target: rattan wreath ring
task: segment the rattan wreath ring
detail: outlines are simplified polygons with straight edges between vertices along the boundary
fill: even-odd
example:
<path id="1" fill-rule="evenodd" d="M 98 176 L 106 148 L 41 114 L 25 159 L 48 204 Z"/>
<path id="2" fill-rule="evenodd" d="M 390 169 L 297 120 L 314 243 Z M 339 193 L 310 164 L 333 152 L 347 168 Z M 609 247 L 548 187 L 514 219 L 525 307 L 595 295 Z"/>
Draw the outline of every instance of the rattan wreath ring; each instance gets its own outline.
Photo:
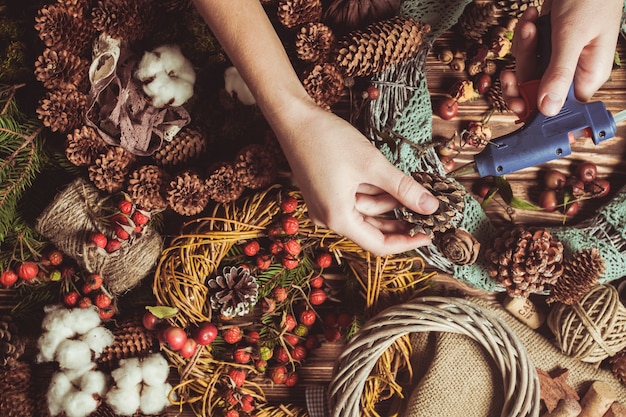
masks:
<path id="1" fill-rule="evenodd" d="M 539 383 L 535 366 L 531 363 L 525 348 L 517 336 L 504 321 L 493 315 L 487 313 L 467 300 L 461 299 L 431 296 L 417 298 L 410 302 L 392 307 L 380 313 L 365 324 L 351 341 L 336 362 L 333 378 L 329 386 L 329 392 L 332 416 L 355 417 L 360 416 L 360 402 L 365 383 L 378 359 L 397 339 L 410 333 L 425 332 L 448 332 L 466 335 L 480 344 L 495 362 L 501 373 L 505 398 L 501 416 L 505 417 L 524 416 L 538 416 L 540 408 Z"/>

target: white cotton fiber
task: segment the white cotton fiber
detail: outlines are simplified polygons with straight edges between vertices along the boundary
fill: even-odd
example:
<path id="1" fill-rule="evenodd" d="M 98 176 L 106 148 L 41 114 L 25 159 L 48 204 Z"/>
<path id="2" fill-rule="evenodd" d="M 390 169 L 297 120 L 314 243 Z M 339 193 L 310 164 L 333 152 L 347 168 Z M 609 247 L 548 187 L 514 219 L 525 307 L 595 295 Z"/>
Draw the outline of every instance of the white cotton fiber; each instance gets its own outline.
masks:
<path id="1" fill-rule="evenodd" d="M 160 413 L 164 408 L 170 405 L 168 398 L 168 394 L 173 387 L 169 384 L 160 384 L 158 385 L 144 385 L 141 392 L 140 403 L 140 409 L 143 414 L 148 415 L 152 415 Z"/>
<path id="2" fill-rule="evenodd" d="M 55 360 L 55 354 L 58 347 L 60 343 L 68 339 L 67 335 L 60 332 L 45 332 L 40 335 L 37 342 L 39 352 L 36 359 L 38 363 L 46 362 L 50 362 Z"/>
<path id="3" fill-rule="evenodd" d="M 254 105 L 256 101 L 250 90 L 238 71 L 233 65 L 225 70 L 224 74 L 225 86 L 226 91 L 231 95 L 236 94 L 237 99 L 245 105 Z"/>
<path id="4" fill-rule="evenodd" d="M 86 417 L 95 411 L 98 406 L 98 401 L 89 393 L 81 391 L 73 391 L 66 396 L 63 403 L 65 413 L 67 417 Z"/>
<path id="5" fill-rule="evenodd" d="M 86 333 L 90 330 L 100 325 L 101 319 L 96 308 L 92 306 L 89 308 L 75 308 L 70 310 L 65 320 L 68 327 L 74 329 L 76 333 L 82 335 Z"/>
<path id="6" fill-rule="evenodd" d="M 92 353 L 87 343 L 77 340 L 64 340 L 58 346 L 55 357 L 61 369 L 78 369 L 83 368 L 92 362 Z"/>
<path id="7" fill-rule="evenodd" d="M 63 410 L 63 399 L 70 391 L 75 389 L 70 380 L 64 372 L 55 372 L 52 376 L 47 392 L 47 399 L 49 412 L 53 416 L 60 414 Z"/>
<path id="8" fill-rule="evenodd" d="M 119 388 L 119 387 L 111 389 L 107 394 L 106 401 L 111 407 L 116 414 L 127 416 L 133 415 L 139 408 L 140 404 L 140 386 L 136 385 L 135 387 Z"/>
<path id="9" fill-rule="evenodd" d="M 124 359 L 120 361 L 120 367 L 112 371 L 111 374 L 117 386 L 122 388 L 138 386 L 142 382 L 143 376 L 141 364 L 138 358 L 130 358 L 128 359 Z"/>
<path id="10" fill-rule="evenodd" d="M 169 364 L 163 355 L 159 353 L 155 353 L 145 358 L 142 362 L 143 383 L 150 385 L 154 385 L 163 384 L 167 379 L 169 375 Z"/>
<path id="11" fill-rule="evenodd" d="M 89 371 L 82 376 L 80 380 L 80 390 L 92 394 L 96 394 L 101 397 L 104 396 L 108 388 L 106 375 L 102 372 L 98 371 Z"/>
<path id="12" fill-rule="evenodd" d="M 99 326 L 90 330 L 81 337 L 81 340 L 88 344 L 88 345 L 95 355 L 95 359 L 99 357 L 104 349 L 105 348 L 113 344 L 114 340 L 114 336 L 112 332 L 104 327 Z"/>

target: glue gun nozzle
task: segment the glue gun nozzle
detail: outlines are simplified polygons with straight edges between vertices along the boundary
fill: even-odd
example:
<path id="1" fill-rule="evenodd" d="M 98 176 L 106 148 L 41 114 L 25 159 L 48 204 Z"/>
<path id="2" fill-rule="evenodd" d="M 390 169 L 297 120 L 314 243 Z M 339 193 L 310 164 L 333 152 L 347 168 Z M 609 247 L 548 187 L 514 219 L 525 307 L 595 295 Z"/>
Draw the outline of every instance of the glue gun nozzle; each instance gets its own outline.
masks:
<path id="1" fill-rule="evenodd" d="M 449 173 L 448 174 L 449 177 L 453 178 L 470 175 L 478 173 L 475 162 L 471 162 L 458 168 L 454 170 Z"/>

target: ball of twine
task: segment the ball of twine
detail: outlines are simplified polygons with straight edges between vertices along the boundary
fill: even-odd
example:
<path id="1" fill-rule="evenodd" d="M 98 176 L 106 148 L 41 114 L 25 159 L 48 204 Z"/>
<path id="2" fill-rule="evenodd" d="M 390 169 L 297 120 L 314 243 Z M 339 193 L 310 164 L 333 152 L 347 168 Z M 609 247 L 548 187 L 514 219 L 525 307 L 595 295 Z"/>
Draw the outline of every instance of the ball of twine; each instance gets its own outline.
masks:
<path id="1" fill-rule="evenodd" d="M 90 234 L 98 232 L 110 237 L 115 233 L 106 219 L 108 204 L 113 204 L 111 200 L 102 196 L 92 183 L 79 177 L 62 190 L 38 218 L 35 227 L 36 231 L 48 239 L 59 249 L 74 260 L 88 272 L 100 274 L 108 290 L 114 294 L 121 294 L 137 285 L 153 268 L 161 252 L 163 243 L 160 235 L 147 226 L 140 235 L 122 242 L 120 249 L 111 253 L 107 253 L 90 243 Z"/>
<path id="2" fill-rule="evenodd" d="M 578 359 L 584 362 L 597 363 L 615 354 L 626 347 L 626 309 L 619 299 L 619 294 L 613 286 L 605 284 L 596 286 L 578 302 L 571 305 L 557 304 L 550 312 L 547 322 L 549 327 L 556 337 L 556 343 L 563 353 Z"/>

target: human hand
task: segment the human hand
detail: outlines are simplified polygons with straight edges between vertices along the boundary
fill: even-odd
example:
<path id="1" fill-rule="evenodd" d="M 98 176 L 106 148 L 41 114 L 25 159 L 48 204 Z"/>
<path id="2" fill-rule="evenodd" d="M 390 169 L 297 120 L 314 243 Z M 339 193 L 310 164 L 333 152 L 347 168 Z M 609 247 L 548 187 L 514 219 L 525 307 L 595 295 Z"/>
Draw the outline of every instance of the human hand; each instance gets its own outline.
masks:
<path id="1" fill-rule="evenodd" d="M 556 115 L 562 107 L 573 81 L 575 96 L 582 101 L 588 101 L 608 78 L 612 68 L 615 49 L 619 32 L 623 4 L 622 0 L 610 0 L 602 2 L 588 0 L 580 1 L 546 0 L 542 7 L 542 14 L 551 13 L 551 27 L 552 53 L 549 65 L 541 79 L 537 94 L 537 105 L 540 112 L 548 116 Z M 538 16 L 537 8 L 531 7 L 522 16 L 515 29 L 512 52 L 516 58 L 516 73 L 504 70 L 501 75 L 503 94 L 511 110 L 519 114 L 525 113 L 525 102 L 520 98 L 518 85 L 534 78 L 536 59 L 537 33 L 535 22 Z"/>
<path id="2" fill-rule="evenodd" d="M 280 140 L 299 188 L 307 204 L 309 215 L 312 220 L 350 239 L 364 249 L 379 255 L 402 253 L 430 243 L 430 239 L 424 235 L 409 236 L 405 222 L 380 216 L 403 205 L 416 212 L 430 214 L 439 207 L 439 201 L 414 180 L 394 166 L 353 126 L 339 117 L 312 104 L 305 111 L 299 112 L 298 123 L 291 119 L 291 123 L 283 124 L 284 128 L 274 129 Z"/>

